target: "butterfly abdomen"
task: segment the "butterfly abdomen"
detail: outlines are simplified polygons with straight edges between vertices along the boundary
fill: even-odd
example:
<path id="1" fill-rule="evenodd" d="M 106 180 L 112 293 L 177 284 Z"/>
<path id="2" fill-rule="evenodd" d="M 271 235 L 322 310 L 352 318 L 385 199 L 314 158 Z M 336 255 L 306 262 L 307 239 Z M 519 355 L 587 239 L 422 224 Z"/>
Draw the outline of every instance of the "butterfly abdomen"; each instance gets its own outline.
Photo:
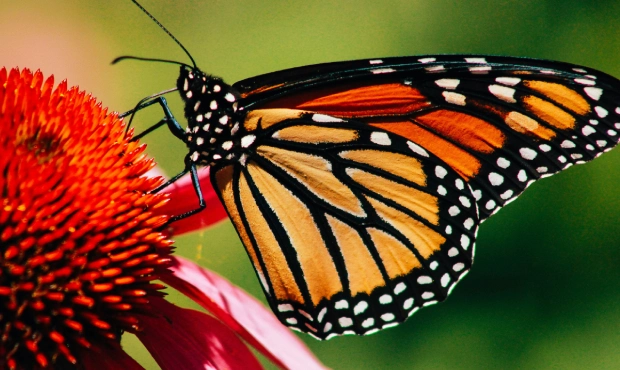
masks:
<path id="1" fill-rule="evenodd" d="M 182 66 L 177 85 L 185 106 L 185 114 L 188 124 L 186 131 L 186 143 L 189 149 L 188 158 L 191 162 L 201 165 L 213 165 L 221 163 L 228 163 L 238 160 L 241 155 L 242 148 L 238 134 L 241 123 L 246 114 L 238 109 L 239 94 L 231 86 L 226 84 L 219 78 L 208 75 L 197 69 L 192 69 Z"/>

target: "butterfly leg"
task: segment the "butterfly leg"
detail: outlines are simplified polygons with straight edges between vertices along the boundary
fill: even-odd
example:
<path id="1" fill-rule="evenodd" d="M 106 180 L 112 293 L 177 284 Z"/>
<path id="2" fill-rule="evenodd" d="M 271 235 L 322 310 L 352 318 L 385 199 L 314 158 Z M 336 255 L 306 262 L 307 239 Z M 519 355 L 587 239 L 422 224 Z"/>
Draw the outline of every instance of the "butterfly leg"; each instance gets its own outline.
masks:
<path id="1" fill-rule="evenodd" d="M 126 128 L 126 132 L 128 132 L 134 117 L 137 112 L 154 104 L 158 103 L 161 107 L 164 113 L 165 117 L 158 122 L 132 138 L 132 141 L 136 141 L 162 126 L 165 124 L 167 125 L 172 134 L 184 142 L 186 142 L 186 137 L 185 132 L 171 112 L 166 100 L 163 96 L 147 97 L 139 102 L 136 108 L 121 114 L 118 118 L 122 118 L 131 115 L 129 122 Z"/>
<path id="2" fill-rule="evenodd" d="M 152 193 L 157 193 L 178 180 L 187 173 L 189 172 L 191 177 L 193 186 L 197 196 L 199 204 L 197 208 L 182 214 L 174 216 L 168 221 L 171 223 L 190 216 L 199 212 L 206 208 L 206 203 L 203 196 L 198 177 L 196 165 L 194 163 L 190 163 L 186 165 L 186 169 L 181 172 L 169 180 L 152 191 Z"/>

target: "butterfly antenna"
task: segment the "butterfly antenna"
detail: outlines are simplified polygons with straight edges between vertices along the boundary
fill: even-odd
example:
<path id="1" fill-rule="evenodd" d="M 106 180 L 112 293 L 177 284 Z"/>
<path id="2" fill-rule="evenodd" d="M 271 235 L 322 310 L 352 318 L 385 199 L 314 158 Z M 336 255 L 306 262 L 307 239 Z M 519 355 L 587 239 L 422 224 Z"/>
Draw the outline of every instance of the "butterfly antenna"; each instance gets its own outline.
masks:
<path id="1" fill-rule="evenodd" d="M 193 58 L 186 48 L 182 44 L 170 31 L 166 28 L 150 13 L 140 4 L 135 0 L 130 0 L 148 16 L 166 33 L 178 44 L 190 59 L 195 69 L 197 69 L 197 66 Z M 119 59 L 127 59 L 130 57 L 122 57 L 115 59 L 114 63 L 119 61 Z M 148 59 L 144 58 L 143 61 Z M 136 57 L 131 59 L 137 59 Z"/>

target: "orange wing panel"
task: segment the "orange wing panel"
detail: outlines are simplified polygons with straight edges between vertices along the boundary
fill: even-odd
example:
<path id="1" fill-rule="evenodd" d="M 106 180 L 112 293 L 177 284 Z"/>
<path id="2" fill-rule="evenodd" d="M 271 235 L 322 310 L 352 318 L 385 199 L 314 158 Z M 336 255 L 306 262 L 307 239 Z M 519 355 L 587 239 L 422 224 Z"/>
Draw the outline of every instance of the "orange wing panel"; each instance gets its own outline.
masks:
<path id="1" fill-rule="evenodd" d="M 482 165 L 477 158 L 468 152 L 421 127 L 409 121 L 394 121 L 392 122 L 380 122 L 372 123 L 371 125 L 393 133 L 406 138 L 420 145 L 440 158 L 467 180 L 476 175 Z"/>
<path id="2" fill-rule="evenodd" d="M 318 90 L 313 92 L 296 95 L 276 100 L 267 104 L 263 108 L 289 108 L 307 110 L 334 116 L 349 118 L 357 117 L 404 115 L 431 105 L 428 99 L 418 90 L 409 86 L 398 83 L 390 83 L 381 85 L 361 86 L 349 86 Z"/>

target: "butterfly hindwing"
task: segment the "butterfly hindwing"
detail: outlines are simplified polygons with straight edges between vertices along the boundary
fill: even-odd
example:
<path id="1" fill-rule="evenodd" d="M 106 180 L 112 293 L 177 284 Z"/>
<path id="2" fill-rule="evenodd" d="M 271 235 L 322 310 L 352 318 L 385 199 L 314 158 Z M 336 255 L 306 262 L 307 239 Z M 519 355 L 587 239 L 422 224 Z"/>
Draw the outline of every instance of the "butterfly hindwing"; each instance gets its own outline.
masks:
<path id="1" fill-rule="evenodd" d="M 443 161 L 411 141 L 365 123 L 297 110 L 280 109 L 250 111 L 245 121 L 243 134 L 250 143 L 240 163 L 213 169 L 213 180 L 251 258 L 271 306 L 285 324 L 322 338 L 345 333 L 365 334 L 402 321 L 422 306 L 443 300 L 454 285 L 471 266 L 475 236 L 479 221 L 475 201 L 469 188 L 461 176 Z"/>

